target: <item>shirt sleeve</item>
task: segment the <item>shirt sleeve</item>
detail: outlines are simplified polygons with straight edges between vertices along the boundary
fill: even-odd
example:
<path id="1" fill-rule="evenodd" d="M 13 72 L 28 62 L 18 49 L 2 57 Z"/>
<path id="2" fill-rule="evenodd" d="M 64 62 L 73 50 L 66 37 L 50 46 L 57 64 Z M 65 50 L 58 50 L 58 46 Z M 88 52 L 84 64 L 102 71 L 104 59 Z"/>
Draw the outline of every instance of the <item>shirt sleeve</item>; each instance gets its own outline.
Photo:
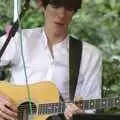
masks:
<path id="1" fill-rule="evenodd" d="M 10 43 L 9 41 L 8 45 L 0 59 L 0 66 L 6 66 L 4 65 L 13 64 L 16 60 L 17 62 L 17 46 L 15 40 L 16 37 L 12 38 L 11 37 Z M 0 50 L 2 48 L 4 44 L 6 39 L 7 39 L 7 35 L 5 35 L 1 37 L 0 40 Z"/>
<path id="2" fill-rule="evenodd" d="M 80 96 L 84 99 L 82 100 L 101 98 L 101 94 L 102 78 L 102 56 L 100 51 L 95 47 L 87 43 L 83 43 L 83 51 L 82 56 L 81 65 L 78 78 L 78 82 L 77 84 L 75 96 L 76 98 Z M 87 111 L 90 112 L 94 112 L 92 111 Z"/>

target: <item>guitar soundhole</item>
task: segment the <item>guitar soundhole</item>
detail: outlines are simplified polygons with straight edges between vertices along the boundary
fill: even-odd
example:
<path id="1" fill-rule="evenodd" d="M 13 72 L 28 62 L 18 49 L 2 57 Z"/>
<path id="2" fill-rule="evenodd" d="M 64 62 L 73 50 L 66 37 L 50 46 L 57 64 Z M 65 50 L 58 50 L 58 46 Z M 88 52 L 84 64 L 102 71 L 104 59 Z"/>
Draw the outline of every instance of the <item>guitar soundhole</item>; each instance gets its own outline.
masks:
<path id="1" fill-rule="evenodd" d="M 18 120 L 29 120 L 29 117 L 32 115 L 30 114 L 35 115 L 37 111 L 37 109 L 36 105 L 32 102 L 25 102 L 21 104 L 20 104 L 18 108 Z"/>

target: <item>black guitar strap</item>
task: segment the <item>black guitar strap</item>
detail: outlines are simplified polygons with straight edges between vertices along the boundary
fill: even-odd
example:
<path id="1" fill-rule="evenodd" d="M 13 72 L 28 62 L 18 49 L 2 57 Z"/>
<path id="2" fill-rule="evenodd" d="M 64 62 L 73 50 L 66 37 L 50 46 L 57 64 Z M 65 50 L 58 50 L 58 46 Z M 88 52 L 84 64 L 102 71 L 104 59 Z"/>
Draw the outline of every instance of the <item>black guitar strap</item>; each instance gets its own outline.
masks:
<path id="1" fill-rule="evenodd" d="M 72 37 L 70 37 L 69 48 L 70 48 L 69 51 L 69 91 L 70 99 L 73 100 L 74 98 L 75 91 L 78 79 L 80 65 L 81 61 L 82 49 L 82 41 L 76 39 Z M 65 114 L 60 114 L 56 116 L 52 116 L 52 118 L 48 120 L 66 120 L 65 116 L 63 115 Z M 65 100 L 63 98 L 60 92 L 60 100 L 63 101 Z"/>
<path id="2" fill-rule="evenodd" d="M 69 94 L 70 100 L 73 100 L 74 98 L 76 87 L 78 79 L 80 65 L 81 61 L 82 51 L 82 41 L 80 40 L 78 40 L 72 37 L 70 37 L 70 41 L 69 46 L 70 50 L 69 48 Z"/>

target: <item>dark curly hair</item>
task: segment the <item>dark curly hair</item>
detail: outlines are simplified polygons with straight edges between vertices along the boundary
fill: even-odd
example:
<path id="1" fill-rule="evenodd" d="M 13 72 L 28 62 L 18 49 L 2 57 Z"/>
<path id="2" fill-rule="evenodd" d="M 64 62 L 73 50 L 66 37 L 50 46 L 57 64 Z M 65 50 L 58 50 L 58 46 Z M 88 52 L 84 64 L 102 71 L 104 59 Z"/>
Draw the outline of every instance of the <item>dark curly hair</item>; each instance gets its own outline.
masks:
<path id="1" fill-rule="evenodd" d="M 55 5 L 55 6 L 59 7 L 60 6 L 64 6 L 66 8 L 76 10 L 80 8 L 81 8 L 82 0 L 39 0 L 41 1 L 43 6 L 45 7 L 49 4 Z"/>

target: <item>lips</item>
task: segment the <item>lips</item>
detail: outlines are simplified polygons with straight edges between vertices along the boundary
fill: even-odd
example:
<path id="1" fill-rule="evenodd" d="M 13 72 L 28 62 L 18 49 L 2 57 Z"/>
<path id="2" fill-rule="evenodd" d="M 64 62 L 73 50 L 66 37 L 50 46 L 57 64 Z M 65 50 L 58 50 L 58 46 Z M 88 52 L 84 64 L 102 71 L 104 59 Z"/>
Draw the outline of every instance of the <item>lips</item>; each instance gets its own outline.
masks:
<path id="1" fill-rule="evenodd" d="M 63 26 L 65 24 L 61 22 L 53 22 L 57 25 Z"/>

